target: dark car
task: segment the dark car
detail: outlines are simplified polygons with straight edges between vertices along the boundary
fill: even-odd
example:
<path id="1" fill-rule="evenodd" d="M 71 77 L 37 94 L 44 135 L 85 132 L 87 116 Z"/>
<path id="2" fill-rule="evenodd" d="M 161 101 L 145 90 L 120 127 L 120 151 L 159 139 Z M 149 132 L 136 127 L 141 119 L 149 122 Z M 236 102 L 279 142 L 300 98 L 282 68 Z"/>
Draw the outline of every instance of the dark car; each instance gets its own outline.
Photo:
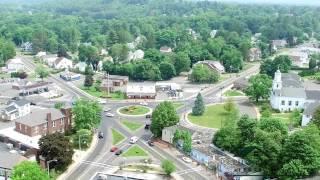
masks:
<path id="1" fill-rule="evenodd" d="M 104 138 L 104 134 L 101 132 L 98 133 L 98 138 L 100 139 Z"/>
<path id="2" fill-rule="evenodd" d="M 150 124 L 146 124 L 144 128 L 145 129 L 147 130 L 150 129 Z"/>
<path id="3" fill-rule="evenodd" d="M 152 147 L 153 145 L 154 147 L 154 142 L 150 140 L 148 141 L 148 145 Z"/>
<path id="4" fill-rule="evenodd" d="M 121 155 L 122 154 L 122 150 L 118 150 L 115 154 L 116 155 Z"/>
<path id="5" fill-rule="evenodd" d="M 151 117 L 151 115 L 149 114 L 145 116 L 147 117 L 145 118 L 150 119 Z"/>
<path id="6" fill-rule="evenodd" d="M 115 146 L 111 148 L 110 151 L 111 152 L 116 152 L 118 149 L 118 147 L 115 147 Z"/>

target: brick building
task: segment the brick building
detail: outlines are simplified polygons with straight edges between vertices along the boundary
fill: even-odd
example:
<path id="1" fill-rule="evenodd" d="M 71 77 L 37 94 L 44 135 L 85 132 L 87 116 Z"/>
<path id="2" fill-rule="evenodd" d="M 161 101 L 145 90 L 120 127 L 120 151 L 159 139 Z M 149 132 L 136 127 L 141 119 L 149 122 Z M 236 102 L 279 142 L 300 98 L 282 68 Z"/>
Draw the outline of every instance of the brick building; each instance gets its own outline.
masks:
<path id="1" fill-rule="evenodd" d="M 72 124 L 71 118 L 72 119 L 71 109 L 62 109 L 60 110 L 52 108 L 43 109 L 41 108 L 42 109 L 37 109 L 32 111 L 31 113 L 27 115 L 17 119 L 15 123 L 15 131 L 16 131 L 22 134 L 33 137 L 34 136 L 42 136 L 47 134 L 51 134 L 55 132 L 65 132 L 65 131 L 70 129 Z"/>

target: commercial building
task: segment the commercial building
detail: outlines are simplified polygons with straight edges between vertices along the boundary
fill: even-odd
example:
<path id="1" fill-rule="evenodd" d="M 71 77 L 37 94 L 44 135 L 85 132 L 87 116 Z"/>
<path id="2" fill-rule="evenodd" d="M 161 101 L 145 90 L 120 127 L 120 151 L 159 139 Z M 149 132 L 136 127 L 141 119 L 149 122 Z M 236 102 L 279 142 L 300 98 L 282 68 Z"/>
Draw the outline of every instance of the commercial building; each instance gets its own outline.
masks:
<path id="1" fill-rule="evenodd" d="M 127 85 L 126 94 L 128 99 L 155 99 L 156 95 L 156 93 L 155 84 L 141 83 L 132 83 Z"/>

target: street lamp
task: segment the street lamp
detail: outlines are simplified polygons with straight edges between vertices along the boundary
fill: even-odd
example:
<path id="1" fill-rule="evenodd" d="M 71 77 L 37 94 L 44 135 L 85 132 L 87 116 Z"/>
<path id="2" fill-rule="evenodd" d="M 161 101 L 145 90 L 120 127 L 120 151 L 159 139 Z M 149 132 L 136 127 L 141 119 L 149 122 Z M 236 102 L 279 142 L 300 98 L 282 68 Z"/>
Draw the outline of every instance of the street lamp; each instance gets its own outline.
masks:
<path id="1" fill-rule="evenodd" d="M 51 160 L 50 160 L 46 162 L 47 166 L 48 175 L 50 178 L 50 167 L 49 166 L 51 162 L 57 162 L 57 160 L 55 159 Z"/>
<path id="2" fill-rule="evenodd" d="M 79 141 L 78 139 L 79 147 L 80 152 L 81 150 L 81 138 L 82 136 L 86 136 L 88 134 L 82 134 L 84 135 L 79 135 Z M 84 142 L 85 142 L 85 141 L 84 140 Z"/>

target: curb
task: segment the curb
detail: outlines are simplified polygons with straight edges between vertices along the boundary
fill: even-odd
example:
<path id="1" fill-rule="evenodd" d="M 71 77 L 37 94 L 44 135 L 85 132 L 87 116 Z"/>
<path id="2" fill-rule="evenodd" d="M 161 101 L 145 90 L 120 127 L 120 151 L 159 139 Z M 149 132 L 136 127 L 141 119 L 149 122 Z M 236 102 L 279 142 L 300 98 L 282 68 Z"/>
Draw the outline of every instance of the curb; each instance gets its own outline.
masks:
<path id="1" fill-rule="evenodd" d="M 65 177 L 68 177 L 79 165 L 80 167 L 80 163 L 78 163 L 82 161 L 82 160 L 87 158 L 95 148 L 98 142 L 97 133 L 94 133 L 93 136 L 94 136 L 90 147 L 87 151 L 86 150 L 84 155 L 83 155 L 78 159 L 71 164 L 64 173 L 59 176 L 58 176 L 57 180 L 63 180 L 67 178 Z"/>
<path id="2" fill-rule="evenodd" d="M 131 107 L 129 106 L 125 106 L 118 108 L 117 111 L 116 111 L 118 115 L 126 117 L 142 117 L 152 113 L 153 112 L 152 108 L 145 106 L 141 106 L 146 108 L 149 109 L 149 112 L 148 112 L 144 114 L 138 115 L 130 115 L 124 114 L 120 112 L 120 109 L 127 107 Z M 142 105 L 138 105 L 136 106 L 140 106 Z"/>

